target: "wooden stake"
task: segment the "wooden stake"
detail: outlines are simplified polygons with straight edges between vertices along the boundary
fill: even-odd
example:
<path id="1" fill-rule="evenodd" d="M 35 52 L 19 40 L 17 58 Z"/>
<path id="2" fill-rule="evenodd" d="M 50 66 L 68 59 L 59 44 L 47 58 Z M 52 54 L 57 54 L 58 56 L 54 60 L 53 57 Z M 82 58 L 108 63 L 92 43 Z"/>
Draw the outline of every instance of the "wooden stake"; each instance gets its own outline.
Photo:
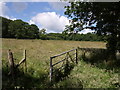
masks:
<path id="1" fill-rule="evenodd" d="M 26 58 L 26 50 L 23 50 L 23 60 L 24 58 L 23 64 L 24 72 L 26 72 L 26 64 L 25 66 Z"/>
<path id="2" fill-rule="evenodd" d="M 78 64 L 78 49 L 76 49 L 76 64 Z"/>
<path id="3" fill-rule="evenodd" d="M 13 54 L 10 48 L 8 51 L 8 57 L 10 68 L 10 73 L 9 71 L 8 75 L 12 75 L 13 80 L 14 78 L 14 63 Z"/>
<path id="4" fill-rule="evenodd" d="M 50 57 L 50 82 L 52 82 L 52 78 L 53 70 L 52 61 L 52 57 Z"/>

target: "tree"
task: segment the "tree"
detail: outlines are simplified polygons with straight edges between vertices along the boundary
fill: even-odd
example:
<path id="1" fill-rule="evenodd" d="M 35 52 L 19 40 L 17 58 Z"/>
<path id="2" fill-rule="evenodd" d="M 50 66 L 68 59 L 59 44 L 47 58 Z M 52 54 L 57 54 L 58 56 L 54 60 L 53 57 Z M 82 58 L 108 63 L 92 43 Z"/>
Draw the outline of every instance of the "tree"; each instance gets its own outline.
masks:
<path id="1" fill-rule="evenodd" d="M 32 39 L 39 38 L 39 34 L 38 36 L 39 32 L 39 28 L 35 25 L 34 24 L 30 25 L 28 23 L 21 20 L 14 20 L 16 21 L 12 21 L 9 23 L 8 30 L 10 34 L 11 38 L 25 39 Z"/>
<path id="2" fill-rule="evenodd" d="M 24 22 L 21 20 L 16 20 L 11 22 L 10 23 L 8 27 L 8 30 L 11 35 L 12 38 L 24 38 L 26 34 L 25 30 L 27 29 L 25 29 L 28 24 L 29 23 Z"/>
<path id="3" fill-rule="evenodd" d="M 42 28 L 44 29 L 42 29 L 39 31 L 39 35 L 40 39 L 45 40 L 47 40 L 46 29 Z"/>
<path id="4" fill-rule="evenodd" d="M 12 20 L 2 17 L 0 17 L 2 24 L 2 37 L 5 38 L 9 38 L 10 37 L 10 33 L 8 31 L 8 26 L 9 24 Z"/>
<path id="5" fill-rule="evenodd" d="M 44 29 L 41 29 L 39 33 L 42 34 L 46 34 L 46 29 L 42 28 Z"/>
<path id="6" fill-rule="evenodd" d="M 34 39 L 35 38 L 39 38 L 39 29 L 35 24 L 31 24 L 30 26 L 30 30 L 29 28 L 28 32 L 30 36 L 31 34 L 30 38 Z"/>
<path id="7" fill-rule="evenodd" d="M 98 34 L 102 35 L 109 34 L 110 36 L 109 40 L 108 38 L 108 44 L 107 42 L 108 49 L 112 54 L 115 53 L 118 41 L 119 43 L 120 41 L 119 42 L 120 34 L 120 8 L 119 10 L 120 6 L 120 2 L 98 2 L 100 3 L 96 2 L 70 2 L 70 5 L 69 6 L 65 6 L 66 9 L 65 14 L 71 19 L 71 23 L 70 28 L 73 28 L 69 30 L 73 30 L 77 27 L 82 28 L 79 30 L 82 30 L 88 28 L 96 30 Z M 96 26 L 92 25 L 95 24 L 96 24 Z"/>
<path id="8" fill-rule="evenodd" d="M 62 40 L 63 39 L 63 35 L 60 33 L 48 33 L 47 36 L 48 39 L 51 40 Z"/>

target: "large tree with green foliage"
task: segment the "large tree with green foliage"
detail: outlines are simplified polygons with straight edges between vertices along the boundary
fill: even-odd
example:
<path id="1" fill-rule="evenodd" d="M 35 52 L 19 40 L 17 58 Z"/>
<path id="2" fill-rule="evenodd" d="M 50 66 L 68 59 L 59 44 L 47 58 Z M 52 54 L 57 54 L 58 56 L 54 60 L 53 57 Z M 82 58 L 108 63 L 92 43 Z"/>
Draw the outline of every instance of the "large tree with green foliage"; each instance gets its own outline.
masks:
<path id="1" fill-rule="evenodd" d="M 30 24 L 19 19 L 17 20 L 12 20 L 2 17 L 0 17 L 0 21 L 2 22 L 2 38 L 11 38 L 26 39 L 34 39 L 39 38 L 39 29 L 35 24 L 31 24 L 30 26 Z"/>
<path id="2" fill-rule="evenodd" d="M 8 27 L 8 30 L 11 35 L 12 38 L 24 38 L 26 34 L 26 30 L 28 25 L 28 23 L 24 22 L 21 20 L 15 20 L 11 22 L 10 23 Z"/>
<path id="3" fill-rule="evenodd" d="M 35 25 L 34 24 L 30 25 L 28 23 L 21 20 L 17 20 L 10 22 L 10 23 L 8 27 L 8 30 L 11 35 L 9 35 L 13 38 L 26 39 L 34 39 L 39 37 L 38 32 L 39 34 L 39 28 Z"/>
<path id="4" fill-rule="evenodd" d="M 30 36 L 31 39 L 38 38 L 39 38 L 39 29 L 35 24 L 31 24 L 29 30 L 28 31 L 29 35 L 27 36 Z"/>
<path id="5" fill-rule="evenodd" d="M 116 50 L 118 45 L 116 44 L 120 42 L 120 2 L 70 2 L 70 5 L 69 6 L 65 6 L 66 10 L 65 13 L 71 20 L 71 24 L 68 29 L 72 31 L 76 29 L 74 28 L 79 28 L 77 29 L 82 30 L 88 28 L 96 30 L 98 34 L 103 34 L 101 35 L 108 34 L 110 35 L 107 41 L 108 41 L 107 46 L 109 50 L 113 53 L 115 53 L 115 49 Z M 92 24 L 97 24 L 95 25 Z"/>

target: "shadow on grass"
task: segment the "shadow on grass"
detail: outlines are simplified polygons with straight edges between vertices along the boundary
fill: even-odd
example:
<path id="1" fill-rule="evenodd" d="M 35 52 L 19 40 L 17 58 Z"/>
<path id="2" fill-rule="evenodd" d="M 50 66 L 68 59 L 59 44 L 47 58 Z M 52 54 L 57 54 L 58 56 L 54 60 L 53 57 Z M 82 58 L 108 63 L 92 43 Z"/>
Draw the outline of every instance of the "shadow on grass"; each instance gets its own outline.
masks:
<path id="1" fill-rule="evenodd" d="M 67 88 L 74 87 L 74 85 L 75 83 L 71 81 L 69 82 L 65 80 L 68 80 L 70 74 L 72 70 L 76 64 L 74 63 L 67 62 L 62 69 L 55 69 L 54 72 L 53 80 L 52 85 L 59 83 L 61 81 L 63 81 L 63 85 L 61 86 L 57 85 L 58 88 Z M 82 89 L 83 86 L 81 82 L 79 82 L 79 87 L 81 87 Z"/>
<path id="2" fill-rule="evenodd" d="M 61 80 L 65 79 L 67 76 L 68 78 L 68 76 L 73 68 L 74 68 L 74 64 L 72 64 L 68 62 L 69 63 L 65 64 L 63 68 L 59 69 L 54 69 L 54 71 L 53 82 L 57 82 L 56 83 L 60 81 Z"/>
<path id="3" fill-rule="evenodd" d="M 24 72 L 17 69 L 16 71 L 14 81 L 11 77 L 11 76 L 8 75 L 9 70 L 8 69 L 7 67 L 3 67 L 2 70 L 2 88 L 3 90 L 7 88 L 48 88 L 49 86 L 48 78 L 48 74 L 43 73 L 39 72 L 38 71 L 39 75 L 40 76 L 36 77 L 28 73 L 24 73 Z M 33 71 L 32 70 L 34 71 L 32 68 L 29 70 Z"/>
<path id="4" fill-rule="evenodd" d="M 9 70 L 8 66 L 4 64 L 2 68 L 2 89 L 5 90 L 8 88 L 8 89 L 13 88 L 13 89 L 16 88 L 20 88 L 22 89 L 27 88 L 25 89 L 31 88 L 35 89 L 36 88 L 54 88 L 54 86 L 52 85 L 59 83 L 60 81 L 67 80 L 68 77 L 71 71 L 74 67 L 75 64 L 69 63 L 68 63 L 62 68 L 64 69 L 55 69 L 54 74 L 54 79 L 53 77 L 54 81 L 51 83 L 50 84 L 49 77 L 49 73 L 47 73 L 37 72 L 38 76 L 33 75 L 35 70 L 33 68 L 29 68 L 28 72 L 24 73 L 22 69 L 16 69 L 16 70 L 14 81 L 11 76 L 8 75 L 9 71 Z M 69 82 L 68 84 L 63 85 L 62 89 L 63 88 L 64 88 L 68 86 L 73 84 L 73 82 Z M 82 83 L 81 86 L 82 88 Z"/>
<path id="5" fill-rule="evenodd" d="M 89 50 L 90 55 L 88 56 L 86 52 L 86 54 L 82 54 L 80 58 L 81 60 L 82 58 L 85 62 L 90 63 L 90 64 L 102 69 L 111 70 L 113 70 L 113 68 L 115 72 L 118 73 L 119 71 L 118 70 L 120 66 L 120 60 L 119 60 L 115 58 L 110 58 L 112 57 L 107 50 L 108 49 L 96 49 L 92 50 L 92 48 L 90 52 Z"/>

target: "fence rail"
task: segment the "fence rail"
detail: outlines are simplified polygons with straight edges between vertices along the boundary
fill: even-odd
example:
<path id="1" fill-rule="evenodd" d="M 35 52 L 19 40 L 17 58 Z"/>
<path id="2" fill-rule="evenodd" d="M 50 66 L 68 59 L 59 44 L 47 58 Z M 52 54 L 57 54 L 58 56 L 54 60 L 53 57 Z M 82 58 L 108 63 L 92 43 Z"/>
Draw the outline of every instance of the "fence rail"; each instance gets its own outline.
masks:
<path id="1" fill-rule="evenodd" d="M 53 69 L 53 67 L 60 63 L 66 61 L 69 57 L 73 63 L 73 60 L 74 58 L 77 65 L 77 58 L 78 54 L 77 56 L 78 52 L 77 54 L 77 48 L 74 49 L 70 50 L 57 55 L 50 57 L 50 82 L 52 82 L 53 72 L 54 74 Z M 53 64 L 53 58 L 59 57 L 60 56 L 64 55 L 67 54 L 67 56 L 63 59 Z M 76 56 L 73 58 L 71 57 L 70 52 L 75 51 L 75 53 L 71 54 Z M 62 65 L 61 67 L 57 68 L 59 69 L 63 67 Z"/>
<path id="2" fill-rule="evenodd" d="M 54 58 L 65 54 L 73 51 L 77 49 L 73 49 L 68 51 L 67 51 L 57 55 L 50 57 L 53 58 Z"/>
<path id="3" fill-rule="evenodd" d="M 60 63 L 65 61 L 70 58 L 70 59 L 73 63 L 75 61 L 77 65 L 78 61 L 78 56 L 79 58 L 78 52 L 81 51 L 83 52 L 81 54 L 84 56 L 87 56 L 85 55 L 87 51 L 88 52 L 95 53 L 98 51 L 102 52 L 107 50 L 104 48 L 78 48 L 80 47 L 73 49 L 62 53 L 54 56 L 50 57 L 50 82 L 52 82 L 53 75 L 54 71 L 53 70 L 54 68 L 53 67 Z M 62 59 L 59 61 L 55 63 L 53 63 L 53 59 L 57 58 L 55 57 L 59 57 L 63 55 L 64 55 L 67 54 L 67 57 L 63 58 L 65 59 Z M 75 53 L 70 54 L 70 52 L 73 52 L 71 51 L 75 51 Z M 60 69 L 64 66 L 61 66 L 57 69 Z M 75 57 L 71 57 L 74 56 L 75 55 Z M 79 54 L 80 54 L 80 53 L 79 52 Z"/>

